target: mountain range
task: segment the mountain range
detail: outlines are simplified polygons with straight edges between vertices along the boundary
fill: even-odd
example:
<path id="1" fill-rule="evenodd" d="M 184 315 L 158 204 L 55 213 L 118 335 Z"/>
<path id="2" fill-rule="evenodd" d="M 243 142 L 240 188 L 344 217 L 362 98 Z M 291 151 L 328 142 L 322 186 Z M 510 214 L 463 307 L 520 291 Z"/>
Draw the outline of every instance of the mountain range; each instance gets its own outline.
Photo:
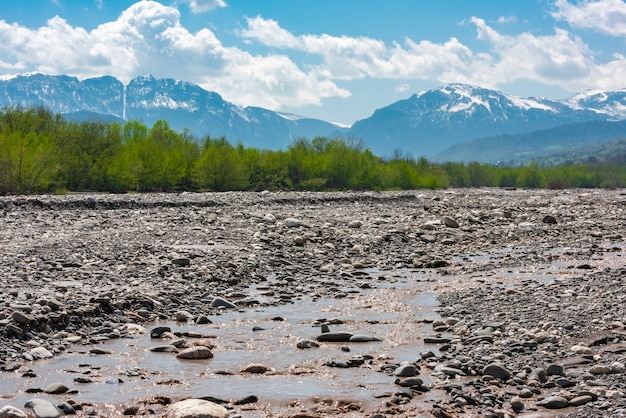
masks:
<path id="1" fill-rule="evenodd" d="M 462 152 L 485 147 L 493 149 L 511 142 L 511 137 L 547 130 L 560 138 L 560 145 L 567 147 L 568 135 L 575 141 L 589 143 L 588 139 L 580 140 L 581 131 L 570 127 L 574 124 L 596 123 L 603 124 L 626 120 L 626 89 L 611 92 L 585 91 L 564 100 L 516 97 L 498 91 L 465 84 L 448 84 L 435 89 L 417 93 L 406 99 L 377 110 L 368 118 L 358 121 L 348 128 L 320 120 L 253 107 L 241 107 L 224 100 L 218 93 L 206 91 L 196 84 L 170 79 L 157 79 L 148 75 L 135 78 L 126 85 L 110 76 L 81 80 L 68 76 L 54 76 L 39 73 L 0 78 L 0 107 L 11 106 L 31 107 L 41 105 L 74 120 L 96 119 L 108 121 L 140 120 L 149 126 L 158 120 L 166 120 L 176 130 L 188 129 L 199 138 L 208 134 L 212 137 L 224 136 L 232 143 L 240 142 L 247 146 L 271 149 L 285 149 L 295 138 L 339 135 L 362 139 L 376 155 L 391 156 L 398 151 L 417 157 L 423 156 L 440 160 L 466 161 L 471 153 L 473 160 L 481 160 L 482 153 Z M 614 126 L 606 131 L 623 138 L 626 134 Z M 602 136 L 597 141 L 615 139 Z M 496 158 L 507 153 L 506 148 Z"/>

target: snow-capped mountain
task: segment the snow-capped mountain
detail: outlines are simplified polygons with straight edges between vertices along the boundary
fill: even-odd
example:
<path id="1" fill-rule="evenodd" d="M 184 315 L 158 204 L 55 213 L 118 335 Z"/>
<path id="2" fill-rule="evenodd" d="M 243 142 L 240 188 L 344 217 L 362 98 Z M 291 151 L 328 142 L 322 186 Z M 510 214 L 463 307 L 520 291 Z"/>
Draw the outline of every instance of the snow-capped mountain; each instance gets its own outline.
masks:
<path id="1" fill-rule="evenodd" d="M 379 155 L 391 155 L 396 149 L 408 152 L 415 156 L 431 156 L 453 145 L 475 139 L 505 134 L 509 135 L 539 130 L 577 122 L 622 120 L 626 119 L 626 91 L 610 92 L 577 95 L 568 100 L 556 101 L 540 98 L 524 98 L 508 95 L 501 92 L 465 84 L 449 84 L 439 88 L 415 94 L 408 99 L 400 101 L 378 110 L 369 118 L 356 122 L 351 129 L 351 134 L 363 138 L 370 148 Z"/>
<path id="2" fill-rule="evenodd" d="M 498 91 L 465 84 L 448 84 L 439 88 L 419 93 L 375 111 L 372 116 L 357 122 L 350 129 L 320 120 L 253 107 L 241 107 L 226 101 L 217 93 L 206 91 L 196 84 L 169 79 L 157 79 L 151 76 L 136 77 L 126 86 L 114 77 L 100 77 L 81 81 L 74 77 L 30 74 L 13 77 L 0 77 L 0 107 L 19 105 L 25 107 L 42 105 L 57 113 L 65 114 L 75 119 L 96 118 L 100 120 L 141 120 L 149 126 L 160 119 L 168 121 L 171 127 L 177 130 L 189 129 L 199 138 L 209 134 L 212 138 L 224 136 L 233 144 L 239 141 L 245 145 L 260 148 L 283 149 L 296 138 L 306 137 L 343 135 L 363 139 L 367 147 L 379 156 L 392 156 L 396 149 L 416 157 L 423 156 L 432 157 L 451 146 L 480 138 L 519 134 L 582 122 L 626 120 L 626 89 L 611 92 L 591 91 L 579 93 L 568 99 L 559 101 L 542 98 L 525 98 L 508 95 Z"/>
<path id="3" fill-rule="evenodd" d="M 287 118 L 276 112 L 256 107 L 241 107 L 226 101 L 217 93 L 206 91 L 196 84 L 170 79 L 157 79 L 148 75 L 135 78 L 126 86 L 114 77 L 100 77 L 80 81 L 74 77 L 32 74 L 0 79 L 0 107 L 11 106 L 31 107 L 41 105 L 57 113 L 62 113 L 73 119 L 83 120 L 88 119 L 111 120 L 110 115 L 121 120 L 139 119 L 149 126 L 158 120 L 166 120 L 172 128 L 181 131 L 186 128 L 192 131 L 199 138 L 209 135 L 214 138 L 225 136 L 233 145 L 239 141 L 248 146 L 271 149 L 284 148 L 296 138 L 320 135 L 333 135 L 345 133 L 346 129 L 324 121 L 300 117 Z"/>

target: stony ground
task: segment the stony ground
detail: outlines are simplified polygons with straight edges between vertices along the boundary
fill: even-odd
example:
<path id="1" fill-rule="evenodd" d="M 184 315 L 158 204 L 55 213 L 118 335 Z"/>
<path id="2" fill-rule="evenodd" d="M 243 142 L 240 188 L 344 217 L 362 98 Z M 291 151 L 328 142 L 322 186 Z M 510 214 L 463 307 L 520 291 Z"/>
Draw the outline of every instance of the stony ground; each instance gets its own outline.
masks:
<path id="1" fill-rule="evenodd" d="M 264 298 L 281 305 L 304 295 L 336 298 L 338 305 L 346 297 L 341 282 L 382 271 L 431 271 L 437 276 L 441 318 L 432 322 L 432 333 L 422 338 L 437 349 L 416 353 L 415 362 L 400 364 L 365 357 L 331 367 L 378 367 L 396 380 L 397 390 L 373 409 L 340 402 L 285 410 L 273 416 L 313 417 L 322 416 L 517 416 L 626 417 L 626 313 L 625 272 L 626 191 L 618 190 L 576 190 L 552 191 L 475 189 L 405 192 L 162 194 L 146 195 L 79 195 L 0 198 L 0 285 L 3 297 L 0 307 L 0 364 L 5 373 L 28 374 L 38 359 L 59 355 L 78 344 L 94 346 L 100 341 L 121 336 L 161 318 L 202 323 L 222 309 L 252 309 L 261 302 L 249 292 L 250 284 L 264 284 Z M 53 416 L 65 413 L 106 416 L 107 409 L 74 401 L 62 383 L 43 391 L 61 393 L 55 406 L 34 394 L 29 406 L 11 404 L 11 396 L 5 393 L 0 416 Z M 177 401 L 163 397 L 110 411 L 108 416 L 164 414 L 169 417 L 194 416 L 175 411 Z M 211 343 L 191 345 L 183 339 L 172 339 L 173 351 L 209 356 Z M 254 407 L 254 398 L 225 404 L 214 416 L 237 416 Z M 426 411 L 421 399 L 440 393 Z M 324 341 L 302 341 L 311 347 Z M 327 338 L 351 338 L 331 333 Z M 251 373 L 263 373 L 263 364 Z"/>

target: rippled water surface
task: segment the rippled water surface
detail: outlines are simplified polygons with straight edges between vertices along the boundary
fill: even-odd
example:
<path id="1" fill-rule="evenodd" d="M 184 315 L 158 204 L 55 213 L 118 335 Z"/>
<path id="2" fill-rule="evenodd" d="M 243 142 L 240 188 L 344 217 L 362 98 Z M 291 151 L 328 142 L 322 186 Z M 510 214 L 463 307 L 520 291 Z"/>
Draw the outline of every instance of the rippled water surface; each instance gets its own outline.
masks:
<path id="1" fill-rule="evenodd" d="M 20 407 L 30 398 L 67 399 L 98 404 L 130 404 L 137 399 L 151 395 L 164 395 L 171 398 L 209 396 L 226 400 L 239 399 L 255 394 L 261 401 L 278 408 L 296 399 L 305 399 L 316 396 L 322 397 L 345 398 L 371 406 L 378 404 L 377 395 L 398 390 L 393 377 L 365 366 L 347 369 L 326 367 L 326 361 L 345 361 L 354 355 L 365 354 L 380 358 L 389 358 L 389 362 L 414 361 L 425 348 L 422 338 L 433 330 L 424 320 L 435 318 L 436 296 L 432 291 L 433 279 L 425 275 L 418 276 L 387 278 L 384 282 L 374 278 L 370 279 L 374 289 L 350 293 L 344 299 L 324 298 L 316 300 L 306 297 L 287 305 L 253 308 L 242 311 L 229 311 L 211 317 L 212 323 L 205 325 L 186 324 L 173 322 L 145 325 L 148 330 L 157 325 L 168 325 L 173 331 L 194 332 L 209 337 L 214 344 L 214 358 L 207 360 L 178 360 L 173 353 L 157 353 L 149 351 L 151 346 L 167 344 L 167 340 L 150 339 L 149 332 L 129 338 L 108 341 L 96 346 L 112 354 L 94 355 L 88 353 L 94 346 L 75 346 L 72 351 L 50 360 L 33 362 L 29 365 L 37 377 L 21 377 L 22 372 L 0 373 L 0 393 L 7 403 Z M 331 330 L 345 330 L 353 333 L 373 335 L 382 338 L 381 342 L 357 343 L 324 343 L 318 348 L 302 350 L 296 348 L 296 343 L 303 338 L 314 339 L 321 330 L 313 324 L 321 318 L 342 320 L 343 324 L 331 326 Z M 30 394 L 25 391 L 30 388 L 44 388 L 51 382 L 61 382 L 77 393 L 61 395 Z M 262 375 L 245 374 L 240 371 L 251 363 L 262 363 L 272 371 Z M 93 383 L 74 383 L 75 377 L 89 377 Z M 426 347 L 436 352 L 436 346 Z"/>

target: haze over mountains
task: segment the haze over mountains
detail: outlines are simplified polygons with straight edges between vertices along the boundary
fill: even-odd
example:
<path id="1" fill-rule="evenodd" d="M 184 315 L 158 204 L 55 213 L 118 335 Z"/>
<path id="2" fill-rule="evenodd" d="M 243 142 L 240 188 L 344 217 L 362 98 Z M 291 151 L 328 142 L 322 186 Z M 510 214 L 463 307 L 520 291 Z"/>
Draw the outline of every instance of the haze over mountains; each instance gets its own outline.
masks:
<path id="1" fill-rule="evenodd" d="M 81 80 L 73 77 L 30 74 L 0 79 L 0 107 L 11 106 L 30 107 L 40 105 L 74 119 L 128 120 L 137 119 L 150 126 L 159 119 L 166 120 L 176 130 L 190 129 L 199 139 L 209 133 L 213 137 L 224 136 L 233 144 L 239 141 L 246 146 L 273 149 L 285 149 L 295 138 L 340 135 L 349 138 L 362 139 L 375 154 L 390 157 L 397 150 L 415 157 L 425 156 L 436 160 L 481 161 L 481 155 L 489 155 L 489 162 L 508 159 L 512 142 L 517 148 L 517 156 L 523 159 L 525 142 L 533 151 L 545 144 L 548 150 L 554 150 L 550 140 L 567 149 L 568 144 L 590 143 L 626 137 L 622 123 L 618 126 L 612 123 L 626 120 L 626 89 L 612 92 L 591 91 L 579 93 L 568 99 L 558 101 L 539 98 L 520 98 L 497 91 L 464 84 L 451 84 L 417 94 L 377 110 L 368 118 L 358 121 L 349 129 L 325 121 L 276 112 L 258 107 L 241 107 L 223 100 L 219 94 L 207 91 L 195 84 L 169 79 L 156 79 L 151 76 L 136 77 L 127 85 L 110 76 Z M 582 125 L 593 123 L 594 129 L 572 129 L 572 124 Z M 542 138 L 538 144 L 528 140 L 530 133 L 548 131 L 530 137 Z M 489 149 L 490 153 L 472 152 L 482 148 Z M 527 135 L 516 141 L 516 135 Z M 598 129 L 606 134 L 595 135 Z"/>

